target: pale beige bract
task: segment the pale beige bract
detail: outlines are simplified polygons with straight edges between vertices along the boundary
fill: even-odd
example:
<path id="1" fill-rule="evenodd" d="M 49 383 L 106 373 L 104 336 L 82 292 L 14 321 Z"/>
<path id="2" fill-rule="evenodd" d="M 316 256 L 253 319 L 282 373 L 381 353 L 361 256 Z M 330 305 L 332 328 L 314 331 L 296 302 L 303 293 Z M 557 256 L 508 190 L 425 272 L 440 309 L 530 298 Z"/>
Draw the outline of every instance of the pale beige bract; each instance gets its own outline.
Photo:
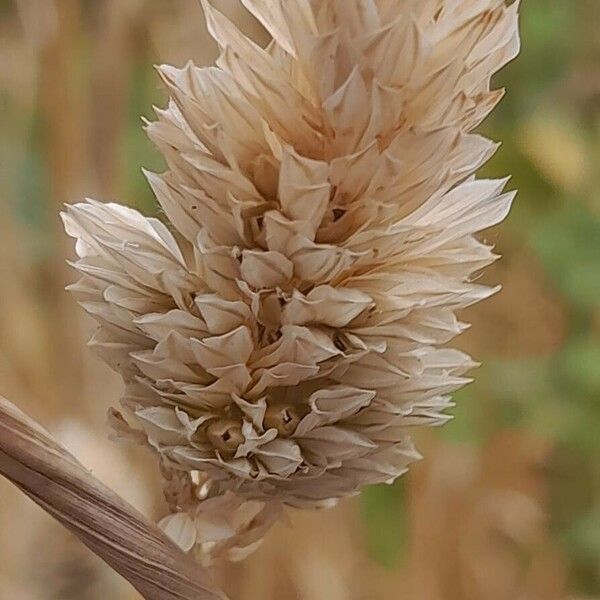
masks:
<path id="1" fill-rule="evenodd" d="M 172 96 L 169 105 L 146 129 L 169 163 L 165 175 L 147 174 L 168 224 L 126 207 L 92 201 L 68 207 L 64 219 L 68 233 L 77 239 L 77 268 L 84 277 L 72 288 L 84 307 L 101 325 L 90 343 L 126 380 L 121 412 L 110 415 L 116 430 L 152 447 L 159 457 L 172 514 L 161 524 L 187 551 L 196 548 L 207 560 L 218 555 L 238 559 L 255 547 L 284 506 L 325 506 L 368 485 L 396 480 L 419 455 L 407 435 L 409 427 L 445 423 L 452 392 L 468 381 L 464 374 L 474 364 L 466 354 L 442 346 L 466 328 L 454 312 L 489 296 L 494 290 L 473 282 L 474 274 L 496 259 L 491 248 L 473 236 L 505 218 L 514 194 L 502 192 L 506 181 L 476 180 L 473 174 L 493 153 L 497 144 L 471 132 L 501 99 L 502 92 L 490 90 L 490 76 L 518 53 L 517 5 L 497 0 L 241 0 L 274 38 L 264 50 L 245 37 L 221 14 L 204 1 L 208 25 L 222 52 L 214 68 L 161 66 L 160 73 Z"/>

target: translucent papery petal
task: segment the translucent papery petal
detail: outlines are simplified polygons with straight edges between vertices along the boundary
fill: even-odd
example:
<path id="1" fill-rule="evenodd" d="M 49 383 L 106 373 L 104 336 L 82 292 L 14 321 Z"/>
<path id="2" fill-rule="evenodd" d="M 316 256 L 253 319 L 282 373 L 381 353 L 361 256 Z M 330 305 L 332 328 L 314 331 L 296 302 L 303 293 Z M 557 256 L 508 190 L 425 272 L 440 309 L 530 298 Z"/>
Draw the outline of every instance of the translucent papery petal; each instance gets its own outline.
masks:
<path id="1" fill-rule="evenodd" d="M 329 172 L 329 165 L 322 161 L 311 160 L 301 157 L 291 149 L 285 149 L 282 160 L 279 181 L 278 195 L 282 210 L 290 220 L 307 221 L 308 229 L 314 237 L 328 209 L 331 192 L 331 185 L 328 180 Z"/>
<path id="2" fill-rule="evenodd" d="M 318 390 L 309 397 L 308 402 L 311 410 L 300 423 L 295 433 L 296 436 L 301 436 L 311 430 L 343 420 L 357 413 L 370 404 L 376 393 L 372 391 L 341 385 Z"/>
<path id="3" fill-rule="evenodd" d="M 189 293 L 198 285 L 197 278 L 190 270 L 175 239 L 164 225 L 156 219 L 147 219 L 136 211 L 112 204 L 106 205 L 91 201 L 87 204 L 81 204 L 69 207 L 63 215 L 68 231 L 72 236 L 85 240 L 87 244 L 86 254 L 75 266 L 90 277 L 110 283 L 115 283 L 135 291 L 147 289 L 151 293 L 152 289 L 172 297 L 177 304 L 185 306 Z M 93 247 L 94 255 L 90 254 Z"/>
<path id="4" fill-rule="evenodd" d="M 405 437 L 401 442 L 383 448 L 367 456 L 353 459 L 345 462 L 343 467 L 336 471 L 336 475 L 343 479 L 349 479 L 359 486 L 386 483 L 391 483 L 408 470 L 409 465 L 422 458 L 409 438 Z"/>
<path id="5" fill-rule="evenodd" d="M 167 516 L 157 524 L 172 541 L 185 552 L 189 552 L 194 546 L 197 540 L 197 530 L 193 519 L 188 515 L 184 513 L 176 513 Z"/>
<path id="6" fill-rule="evenodd" d="M 347 325 L 355 318 L 374 304 L 371 298 L 365 294 L 357 290 L 320 286 L 315 288 L 305 296 L 296 291 L 291 299 L 284 309 L 282 315 L 282 323 L 287 324 L 319 323 L 333 327 L 343 327 Z"/>
<path id="7" fill-rule="evenodd" d="M 283 478 L 287 478 L 294 474 L 303 461 L 303 456 L 300 447 L 296 442 L 291 440 L 276 439 L 262 446 L 256 450 L 255 454 L 257 458 L 271 474 Z"/>
<path id="8" fill-rule="evenodd" d="M 239 32 L 232 23 L 210 5 L 209 1 L 203 0 L 209 31 L 222 49 L 222 54 L 217 63 L 222 69 L 232 75 L 245 94 L 247 99 L 263 116 L 274 131 L 287 141 L 297 141 L 296 145 L 303 150 L 303 154 L 310 156 L 318 152 L 322 145 L 322 136 L 317 128 L 322 120 L 318 111 L 290 82 L 285 71 L 264 51 Z"/>
<path id="9" fill-rule="evenodd" d="M 319 466 L 326 466 L 330 468 L 341 465 L 343 461 L 357 457 L 366 455 L 377 446 L 368 438 L 349 428 L 323 426 L 309 431 L 295 438 L 310 463 Z"/>
<path id="10" fill-rule="evenodd" d="M 195 509 L 187 512 L 179 512 L 169 515 L 160 521 L 159 525 L 172 540 L 187 553 L 197 544 L 203 553 L 198 558 L 206 565 L 210 565 L 213 561 L 224 558 L 235 561 L 243 559 L 259 545 L 265 533 L 281 514 L 281 505 L 275 502 L 268 503 L 244 499 L 228 493 L 222 496 L 213 497 L 202 501 Z"/>
<path id="11" fill-rule="evenodd" d="M 242 0 L 244 5 L 263 25 L 269 32 L 277 43 L 289 54 L 294 55 L 295 53 L 293 39 L 288 22 L 285 18 L 281 0 Z M 310 20 L 312 13 L 308 0 L 293 0 L 288 4 L 293 4 L 296 9 L 304 9 L 305 16 Z"/>

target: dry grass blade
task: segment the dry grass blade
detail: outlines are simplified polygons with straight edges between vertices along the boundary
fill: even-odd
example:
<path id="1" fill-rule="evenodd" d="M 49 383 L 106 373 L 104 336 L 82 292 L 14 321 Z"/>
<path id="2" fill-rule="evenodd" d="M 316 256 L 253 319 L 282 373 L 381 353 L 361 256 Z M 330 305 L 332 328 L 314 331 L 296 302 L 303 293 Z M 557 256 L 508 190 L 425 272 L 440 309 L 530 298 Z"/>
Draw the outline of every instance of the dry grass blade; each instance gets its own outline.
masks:
<path id="1" fill-rule="evenodd" d="M 217 590 L 206 571 L 175 547 L 159 530 L 132 507 L 94 477 L 43 429 L 8 401 L 0 397 L 0 472 L 72 532 L 87 546 L 130 582 L 146 600 L 226 600 L 224 594 Z"/>

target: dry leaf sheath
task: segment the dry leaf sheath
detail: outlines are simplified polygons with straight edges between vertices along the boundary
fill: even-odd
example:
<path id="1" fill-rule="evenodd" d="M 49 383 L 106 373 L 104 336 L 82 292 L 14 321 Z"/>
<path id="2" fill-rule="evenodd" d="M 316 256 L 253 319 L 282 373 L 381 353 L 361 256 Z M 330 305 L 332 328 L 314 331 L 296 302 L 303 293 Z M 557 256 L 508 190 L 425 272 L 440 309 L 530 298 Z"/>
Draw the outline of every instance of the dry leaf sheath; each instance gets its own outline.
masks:
<path id="1" fill-rule="evenodd" d="M 158 68 L 172 98 L 148 129 L 149 136 L 165 156 L 168 172 L 147 177 L 164 212 L 166 224 L 119 205 L 91 201 L 66 208 L 66 231 L 77 240 L 77 268 L 83 278 L 71 289 L 100 326 L 90 343 L 126 380 L 122 410 L 111 415 L 116 431 L 150 447 L 159 458 L 171 512 L 161 524 L 185 551 L 195 549 L 205 561 L 217 556 L 240 559 L 256 546 L 283 506 L 326 506 L 366 485 L 394 481 L 419 456 L 407 433 L 410 427 L 445 423 L 452 392 L 469 381 L 464 375 L 474 364 L 466 354 L 442 346 L 467 327 L 456 318 L 456 311 L 490 296 L 494 290 L 474 282 L 474 275 L 496 258 L 491 249 L 474 235 L 504 219 L 514 195 L 503 191 L 506 181 L 475 180 L 474 172 L 495 152 L 496 144 L 471 132 L 499 102 L 503 92 L 490 89 L 490 77 L 518 53 L 517 4 L 491 0 L 241 0 L 274 38 L 266 49 L 258 47 L 207 2 L 203 2 L 210 31 L 222 51 L 215 67 Z"/>
<path id="2" fill-rule="evenodd" d="M 188 556 L 184 554 L 158 529 L 118 496 L 101 483 L 43 429 L 9 402 L 0 397 L 0 472 L 77 536 L 87 546 L 130 582 L 146 600 L 227 600 L 212 583 L 209 575 Z"/>

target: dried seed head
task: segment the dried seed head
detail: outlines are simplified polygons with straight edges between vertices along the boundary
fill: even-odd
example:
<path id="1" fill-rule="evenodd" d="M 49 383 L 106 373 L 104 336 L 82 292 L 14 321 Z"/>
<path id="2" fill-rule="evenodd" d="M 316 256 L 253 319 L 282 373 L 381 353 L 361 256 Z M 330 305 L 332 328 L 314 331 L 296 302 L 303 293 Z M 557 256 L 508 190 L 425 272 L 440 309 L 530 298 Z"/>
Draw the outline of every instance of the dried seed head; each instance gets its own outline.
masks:
<path id="1" fill-rule="evenodd" d="M 68 233 L 77 239 L 79 282 L 72 290 L 101 325 L 91 344 L 126 380 L 122 417 L 112 419 L 120 432 L 141 440 L 181 472 L 202 472 L 208 482 L 191 506 L 170 489 L 170 502 L 176 513 L 163 524 L 184 546 L 237 559 L 252 550 L 283 505 L 315 507 L 354 493 L 364 485 L 393 481 L 419 456 L 406 432 L 408 427 L 443 423 L 452 392 L 468 381 L 463 375 L 474 363 L 463 353 L 443 346 L 464 329 L 454 312 L 489 296 L 494 290 L 472 283 L 472 275 L 497 258 L 475 235 L 505 218 L 514 195 L 502 193 L 506 181 L 476 180 L 472 173 L 494 153 L 496 145 L 472 132 L 503 95 L 490 89 L 490 77 L 518 53 L 517 4 L 494 0 L 242 0 L 274 38 L 265 51 L 248 40 L 207 1 L 203 2 L 210 31 L 222 51 L 216 67 L 159 67 L 172 99 L 147 131 L 170 165 L 165 175 L 146 174 L 169 225 L 122 206 L 91 201 L 67 208 L 64 218 Z M 189 489 L 182 487 L 182 498 L 190 499 Z"/>

